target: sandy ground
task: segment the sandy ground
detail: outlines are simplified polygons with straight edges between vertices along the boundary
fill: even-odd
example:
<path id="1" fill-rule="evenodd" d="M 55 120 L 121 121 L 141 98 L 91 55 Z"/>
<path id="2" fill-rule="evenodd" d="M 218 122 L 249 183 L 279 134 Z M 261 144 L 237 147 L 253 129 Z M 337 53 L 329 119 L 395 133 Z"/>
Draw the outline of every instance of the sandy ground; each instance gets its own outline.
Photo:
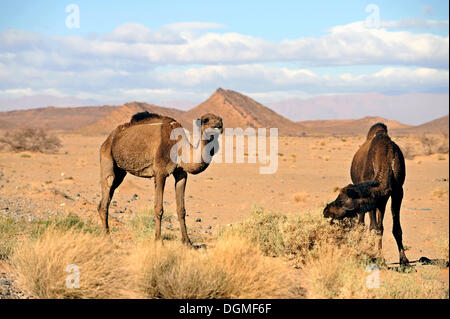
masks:
<path id="1" fill-rule="evenodd" d="M 269 210 L 292 214 L 301 214 L 309 210 L 321 210 L 327 202 L 334 200 L 337 195 L 333 188 L 344 186 L 351 182 L 349 172 L 352 158 L 364 137 L 338 138 L 280 137 L 279 142 L 279 163 L 277 173 L 270 175 L 259 175 L 260 164 L 238 164 L 214 163 L 202 174 L 189 176 L 186 193 L 187 225 L 189 229 L 211 236 L 223 225 L 236 222 L 248 216 L 253 206 L 261 206 Z M 105 137 L 89 137 L 74 135 L 62 135 L 63 147 L 58 154 L 12 153 L 0 152 L 0 214 L 26 218 L 30 220 L 67 212 L 73 212 L 91 218 L 99 223 L 96 207 L 100 198 L 98 150 Z M 449 156 L 436 155 L 422 156 L 406 161 L 407 176 L 404 188 L 405 194 L 401 212 L 401 221 L 408 258 L 413 261 L 423 256 L 437 259 L 438 253 L 436 243 L 449 236 L 449 182 Z M 131 214 L 153 205 L 154 193 L 153 181 L 128 175 L 116 192 L 111 210 L 111 225 L 119 228 Z M 398 262 L 397 246 L 391 232 L 392 220 L 389 202 L 384 224 L 383 253 L 388 262 Z M 166 182 L 165 211 L 169 214 L 175 214 L 174 183 L 171 176 Z M 300 194 L 300 203 L 293 198 L 295 194 Z M 134 194 L 138 194 L 137 199 L 133 199 Z M 200 217 L 202 222 L 195 222 Z"/>

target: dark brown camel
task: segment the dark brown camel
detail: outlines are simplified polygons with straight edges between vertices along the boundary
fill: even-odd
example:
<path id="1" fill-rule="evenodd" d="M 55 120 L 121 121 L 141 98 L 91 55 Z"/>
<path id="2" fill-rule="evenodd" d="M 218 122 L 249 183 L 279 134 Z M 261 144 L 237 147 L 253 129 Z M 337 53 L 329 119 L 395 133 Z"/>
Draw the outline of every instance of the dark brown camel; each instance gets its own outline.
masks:
<path id="1" fill-rule="evenodd" d="M 354 156 L 351 167 L 351 177 L 353 183 L 343 188 L 335 201 L 327 205 L 324 211 L 324 216 L 339 219 L 358 215 L 359 222 L 364 223 L 365 212 L 369 211 L 370 221 L 370 229 L 376 230 L 382 238 L 384 229 L 383 222 L 387 200 L 391 197 L 391 208 L 393 219 L 393 234 L 397 244 L 399 252 L 400 263 L 405 265 L 409 263 L 404 251 L 402 240 L 402 231 L 400 223 L 400 209 L 403 197 L 403 185 L 405 178 L 405 163 L 403 155 L 399 147 L 389 138 L 386 126 L 380 122 L 370 128 L 365 142 Z M 379 246 L 381 250 L 381 237 Z"/>
<path id="2" fill-rule="evenodd" d="M 217 140 L 218 135 L 222 133 L 223 129 L 222 119 L 212 114 L 203 115 L 197 122 L 201 125 L 201 139 L 196 149 L 191 145 L 180 124 L 172 118 L 146 112 L 142 112 L 134 115 L 129 123 L 122 124 L 115 128 L 102 145 L 100 151 L 101 178 L 102 198 L 97 208 L 104 228 L 109 233 L 108 218 L 108 211 L 110 202 L 114 192 L 123 180 L 127 172 L 139 177 L 150 178 L 154 177 L 155 185 L 155 200 L 154 211 L 156 220 L 155 233 L 155 240 L 161 240 L 161 220 L 163 213 L 163 195 L 166 178 L 172 174 L 175 179 L 175 184 L 177 211 L 180 224 L 183 243 L 191 244 L 185 225 L 185 206 L 184 199 L 187 175 L 200 173 L 207 168 L 213 155 L 218 149 L 217 145 L 211 147 Z M 183 161 L 180 159 L 186 155 L 190 156 L 190 160 Z M 172 132 L 177 132 L 177 139 L 171 139 Z M 187 154 L 183 154 L 182 150 L 187 150 Z"/>

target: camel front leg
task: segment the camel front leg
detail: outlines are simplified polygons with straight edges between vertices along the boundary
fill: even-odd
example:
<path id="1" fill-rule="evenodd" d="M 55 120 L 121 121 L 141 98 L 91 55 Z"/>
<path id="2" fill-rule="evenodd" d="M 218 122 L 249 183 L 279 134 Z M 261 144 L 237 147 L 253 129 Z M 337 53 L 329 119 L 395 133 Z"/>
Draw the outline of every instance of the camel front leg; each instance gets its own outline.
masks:
<path id="1" fill-rule="evenodd" d="M 166 176 L 158 175 L 156 176 L 155 177 L 155 203 L 154 207 L 155 219 L 155 239 L 156 241 L 161 240 L 161 221 L 163 214 L 163 196 L 166 178 Z"/>
<path id="2" fill-rule="evenodd" d="M 192 244 L 188 236 L 186 227 L 185 218 L 186 213 L 185 208 L 185 203 L 184 199 L 185 195 L 185 190 L 187 179 L 187 173 L 183 171 L 178 172 L 174 173 L 175 183 L 176 200 L 177 208 L 177 213 L 180 224 L 180 226 L 182 237 L 182 242 L 188 245 L 192 245 Z"/>

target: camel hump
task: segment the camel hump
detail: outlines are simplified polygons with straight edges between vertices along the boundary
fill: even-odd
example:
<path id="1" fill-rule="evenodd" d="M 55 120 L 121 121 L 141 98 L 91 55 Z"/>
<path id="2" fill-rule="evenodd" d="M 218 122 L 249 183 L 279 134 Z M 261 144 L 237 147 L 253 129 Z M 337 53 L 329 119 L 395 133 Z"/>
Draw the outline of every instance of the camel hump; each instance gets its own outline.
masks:
<path id="1" fill-rule="evenodd" d="M 383 135 L 388 135 L 388 133 L 387 126 L 383 123 L 380 122 L 373 125 L 372 126 L 369 130 L 367 136 L 367 140 L 368 140 L 380 134 Z"/>
<path id="2" fill-rule="evenodd" d="M 145 112 L 140 112 L 133 115 L 130 120 L 130 123 L 134 123 L 146 120 L 147 119 L 159 119 L 163 117 L 158 114 L 154 113 L 147 112 L 149 111 L 143 111 Z"/>

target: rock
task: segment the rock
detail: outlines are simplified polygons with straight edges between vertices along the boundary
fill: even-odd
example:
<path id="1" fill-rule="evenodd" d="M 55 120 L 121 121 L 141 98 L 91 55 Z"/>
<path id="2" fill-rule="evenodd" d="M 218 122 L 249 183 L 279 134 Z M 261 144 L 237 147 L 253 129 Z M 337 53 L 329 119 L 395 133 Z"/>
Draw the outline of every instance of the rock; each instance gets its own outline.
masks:
<path id="1" fill-rule="evenodd" d="M 201 222 L 202 221 L 201 218 L 198 218 L 194 221 L 197 222 Z"/>
<path id="2" fill-rule="evenodd" d="M 208 225 L 207 228 L 208 229 L 212 229 L 212 226 Z"/>

